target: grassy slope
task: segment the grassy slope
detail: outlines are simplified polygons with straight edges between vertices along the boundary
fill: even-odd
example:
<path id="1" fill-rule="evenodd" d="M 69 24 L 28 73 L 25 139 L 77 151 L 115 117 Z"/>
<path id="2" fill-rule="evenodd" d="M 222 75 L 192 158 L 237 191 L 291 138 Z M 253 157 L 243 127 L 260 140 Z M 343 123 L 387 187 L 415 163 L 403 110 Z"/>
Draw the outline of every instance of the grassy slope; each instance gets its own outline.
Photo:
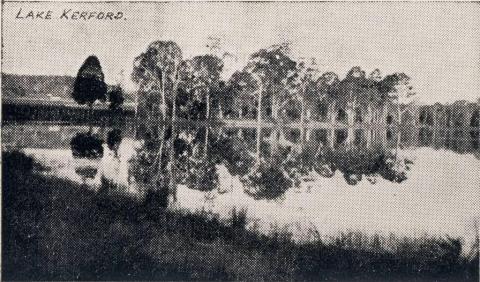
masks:
<path id="1" fill-rule="evenodd" d="M 2 266 L 4 279 L 99 279 L 240 280 L 362 280 L 407 279 L 411 280 L 478 281 L 478 256 L 468 260 L 460 256 L 461 244 L 458 240 L 425 238 L 421 240 L 398 239 L 395 252 L 387 251 L 378 244 L 379 238 L 375 238 L 361 250 L 352 250 L 353 241 L 361 237 L 350 234 L 340 236 L 334 245 L 326 245 L 321 242 L 301 245 L 294 244 L 285 233 L 277 233 L 269 237 L 245 230 L 245 216 L 237 212 L 235 218 L 226 224 L 213 217 L 170 212 L 163 209 L 165 198 L 161 193 L 153 193 L 142 203 L 124 197 L 112 195 L 107 182 L 102 192 L 92 192 L 79 185 L 67 181 L 49 178 L 31 173 L 35 165 L 31 159 L 19 153 L 3 153 L 2 185 L 3 189 L 3 238 Z"/>

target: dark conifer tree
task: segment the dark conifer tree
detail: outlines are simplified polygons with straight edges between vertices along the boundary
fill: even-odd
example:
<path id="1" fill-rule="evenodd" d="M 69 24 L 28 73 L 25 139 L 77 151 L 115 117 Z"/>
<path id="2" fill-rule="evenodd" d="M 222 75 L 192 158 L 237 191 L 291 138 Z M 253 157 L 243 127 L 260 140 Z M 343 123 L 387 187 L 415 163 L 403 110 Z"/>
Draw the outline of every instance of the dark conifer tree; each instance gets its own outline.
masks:
<path id="1" fill-rule="evenodd" d="M 77 103 L 81 105 L 88 105 L 91 110 L 95 101 L 99 100 L 103 102 L 106 100 L 107 86 L 104 80 L 104 75 L 99 61 L 97 57 L 92 55 L 87 58 L 79 70 L 74 84 L 72 96 Z"/>

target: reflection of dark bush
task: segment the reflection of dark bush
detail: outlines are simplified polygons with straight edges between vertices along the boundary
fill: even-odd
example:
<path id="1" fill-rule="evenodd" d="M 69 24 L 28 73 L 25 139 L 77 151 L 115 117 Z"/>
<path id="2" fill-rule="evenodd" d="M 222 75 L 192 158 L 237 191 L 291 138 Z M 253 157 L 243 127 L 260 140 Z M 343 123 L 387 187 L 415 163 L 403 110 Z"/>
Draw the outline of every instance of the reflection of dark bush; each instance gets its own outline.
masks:
<path id="1" fill-rule="evenodd" d="M 330 164 L 314 164 L 314 170 L 321 176 L 325 178 L 330 178 L 334 176 L 336 170 L 334 166 Z"/>
<path id="2" fill-rule="evenodd" d="M 107 144 L 109 149 L 113 151 L 114 151 L 118 150 L 118 146 L 119 147 L 122 140 L 122 131 L 119 129 L 114 129 L 110 131 L 107 136 Z"/>
<path id="3" fill-rule="evenodd" d="M 180 138 L 176 138 L 174 141 L 174 144 L 175 156 L 180 156 L 187 153 L 188 154 L 191 150 L 189 144 L 184 140 Z"/>
<path id="4" fill-rule="evenodd" d="M 94 179 L 97 174 L 98 170 L 99 169 L 89 166 L 85 166 L 87 167 L 80 167 L 75 169 L 75 172 L 83 178 L 88 179 Z"/>
<path id="5" fill-rule="evenodd" d="M 103 157 L 103 141 L 96 136 L 88 133 L 77 133 L 72 139 L 70 143 L 73 156 L 77 158 L 85 158 L 94 159 Z"/>
<path id="6" fill-rule="evenodd" d="M 346 140 L 348 136 L 348 132 L 345 130 L 337 130 L 336 132 L 335 130 L 335 135 L 336 145 L 340 145 L 344 143 Z"/>
<path id="7" fill-rule="evenodd" d="M 229 222 L 231 227 L 236 231 L 246 230 L 246 228 L 248 223 L 247 210 L 244 208 L 236 210 L 238 209 L 235 207 L 231 210 L 230 214 L 231 216 Z"/>
<path id="8" fill-rule="evenodd" d="M 254 159 L 250 156 L 248 152 L 245 148 L 244 143 L 236 142 L 230 137 L 224 137 L 226 138 L 221 138 L 212 142 L 209 148 L 210 153 L 215 159 L 214 161 L 217 163 L 223 163 L 232 175 L 238 175 L 243 176 L 248 173 L 249 169 L 254 165 Z"/>
<path id="9" fill-rule="evenodd" d="M 413 163 L 411 160 L 402 158 L 403 159 L 397 159 L 397 157 L 393 155 L 387 156 L 382 156 L 381 162 L 379 162 L 378 167 L 378 171 L 381 176 L 385 179 L 389 181 L 397 183 L 401 183 L 408 179 L 407 172 L 410 171 L 411 166 Z"/>
<path id="10" fill-rule="evenodd" d="M 407 176 L 405 172 L 397 172 L 393 170 L 389 169 L 387 169 L 382 171 L 381 172 L 381 176 L 385 179 L 391 182 L 400 183 L 406 180 L 407 180 Z"/>
<path id="11" fill-rule="evenodd" d="M 268 165 L 262 164 L 255 169 L 244 179 L 244 183 L 254 189 L 246 189 L 246 193 L 256 199 L 260 199 L 273 200 L 278 198 L 284 194 L 293 184 L 293 181 L 287 178 L 281 170 L 277 167 L 273 165 Z"/>
<path id="12" fill-rule="evenodd" d="M 362 174 L 348 173 L 344 173 L 344 179 L 345 179 L 347 184 L 351 185 L 355 185 L 359 183 L 357 182 L 361 182 L 362 178 Z"/>
<path id="13" fill-rule="evenodd" d="M 218 188 L 219 184 L 218 174 L 214 163 L 207 160 L 203 160 L 193 164 L 189 169 L 186 180 L 187 186 L 191 189 L 202 191 L 210 191 L 214 190 Z"/>

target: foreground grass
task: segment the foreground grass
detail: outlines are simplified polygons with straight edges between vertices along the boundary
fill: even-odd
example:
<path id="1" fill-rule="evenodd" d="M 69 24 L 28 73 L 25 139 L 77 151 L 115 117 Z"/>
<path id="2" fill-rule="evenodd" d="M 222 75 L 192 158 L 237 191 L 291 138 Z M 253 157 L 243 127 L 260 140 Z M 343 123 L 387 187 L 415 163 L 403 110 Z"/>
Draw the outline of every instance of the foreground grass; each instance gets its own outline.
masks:
<path id="1" fill-rule="evenodd" d="M 478 281 L 478 252 L 470 258 L 461 257 L 462 245 L 460 240 L 450 238 L 388 239 L 377 236 L 371 238 L 358 233 L 340 235 L 332 244 L 321 243 L 295 244 L 287 233 L 279 232 L 266 236 L 244 229 L 247 222 L 244 212 L 235 212 L 229 222 L 221 222 L 218 218 L 164 210 L 166 194 L 152 193 L 142 202 L 109 193 L 109 183 L 104 183 L 105 189 L 99 192 L 90 191 L 80 185 L 63 180 L 50 178 L 32 173 L 35 165 L 32 159 L 16 152 L 2 154 L 3 217 L 2 222 L 2 275 L 5 280 L 121 280 L 336 280 L 349 281 L 353 280 L 466 281 Z M 386 240 L 391 244 L 389 248 L 384 247 Z"/>

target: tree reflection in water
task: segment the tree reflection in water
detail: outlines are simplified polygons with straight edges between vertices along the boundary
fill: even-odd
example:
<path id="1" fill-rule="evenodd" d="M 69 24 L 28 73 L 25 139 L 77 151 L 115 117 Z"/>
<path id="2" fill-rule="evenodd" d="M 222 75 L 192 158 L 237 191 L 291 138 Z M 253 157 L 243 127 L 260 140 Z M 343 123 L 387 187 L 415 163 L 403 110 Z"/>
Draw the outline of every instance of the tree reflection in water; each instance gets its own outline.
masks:
<path id="1" fill-rule="evenodd" d="M 88 166 L 84 166 L 86 167 L 81 167 L 75 168 L 75 172 L 80 176 L 81 176 L 85 183 L 86 179 L 94 179 L 98 172 L 98 169 L 94 167 Z"/>
<path id="2" fill-rule="evenodd" d="M 77 133 L 71 140 L 70 144 L 73 156 L 73 157 L 78 158 L 98 159 L 103 157 L 104 150 L 103 149 L 103 141 L 99 137 L 89 132 L 87 133 Z"/>
<path id="3" fill-rule="evenodd" d="M 385 146 L 386 132 L 375 134 L 361 130 L 351 131 L 344 130 L 327 132 L 323 130 L 297 134 L 296 129 L 238 128 L 216 128 L 181 125 L 163 127 L 154 127 L 142 137 L 140 146 L 131 162 L 131 177 L 148 190 L 157 191 L 168 191 L 175 198 L 177 184 L 185 185 L 190 189 L 211 193 L 215 191 L 220 194 L 219 166 L 224 166 L 230 177 L 238 177 L 243 186 L 245 193 L 258 200 L 272 200 L 281 199 L 285 192 L 292 188 L 298 188 L 303 182 L 316 180 L 320 178 L 332 178 L 337 173 L 341 173 L 344 181 L 350 185 L 356 185 L 366 179 L 371 184 L 377 183 L 379 178 L 398 183 L 406 181 L 413 162 L 405 156 L 399 144 L 400 138 L 398 131 L 388 133 L 391 146 Z"/>
<path id="4" fill-rule="evenodd" d="M 113 129 L 108 133 L 107 138 L 107 145 L 110 150 L 114 152 L 115 157 L 119 158 L 118 152 L 120 145 L 122 141 L 123 136 L 122 135 L 122 130 L 118 129 Z"/>
<path id="5" fill-rule="evenodd" d="M 83 132 L 78 133 L 71 139 L 70 143 L 72 154 L 75 159 L 86 159 L 86 162 L 82 162 L 76 163 L 75 172 L 82 180 L 83 184 L 86 184 L 88 179 L 94 179 L 98 172 L 98 161 L 102 158 L 104 153 L 103 146 L 103 140 L 94 134 L 93 135 L 91 130 L 85 133 Z"/>

